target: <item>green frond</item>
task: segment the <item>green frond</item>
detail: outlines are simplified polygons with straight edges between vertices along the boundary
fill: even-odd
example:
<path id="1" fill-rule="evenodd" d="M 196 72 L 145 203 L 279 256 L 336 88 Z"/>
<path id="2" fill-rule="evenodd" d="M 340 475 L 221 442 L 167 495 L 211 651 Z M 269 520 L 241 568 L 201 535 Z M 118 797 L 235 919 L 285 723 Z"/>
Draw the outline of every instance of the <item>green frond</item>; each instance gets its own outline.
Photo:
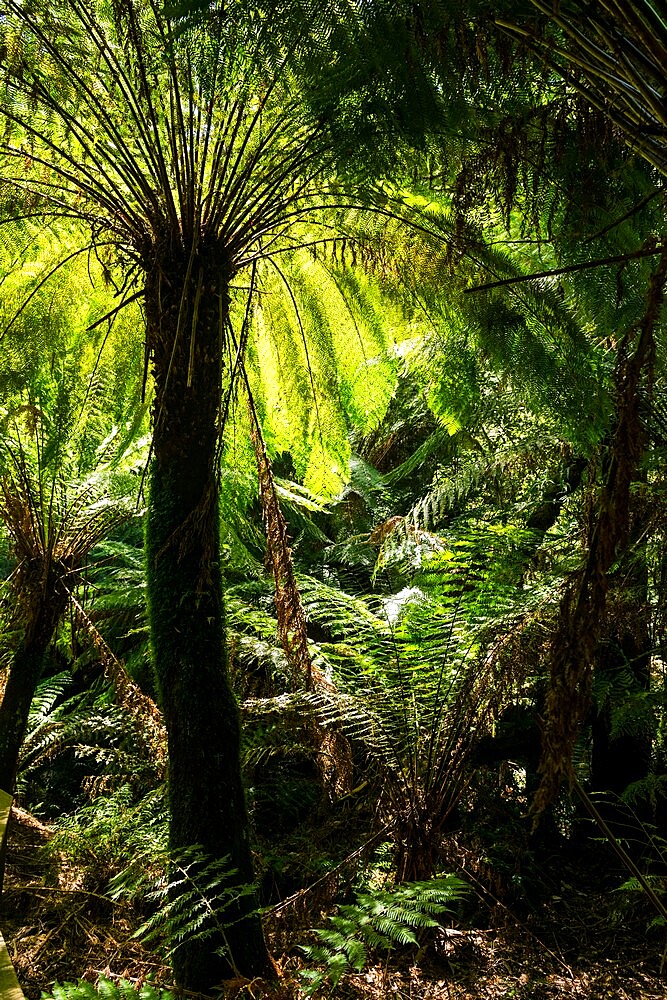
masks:
<path id="1" fill-rule="evenodd" d="M 169 873 L 161 876 L 146 897 L 157 905 L 155 913 L 144 922 L 135 935 L 145 941 L 161 944 L 169 956 L 186 941 L 206 940 L 218 935 L 226 926 L 219 916 L 221 912 L 245 896 L 254 896 L 255 885 L 238 885 L 237 873 L 227 858 L 211 859 L 197 845 L 169 857 Z"/>
<path id="2" fill-rule="evenodd" d="M 173 993 L 147 984 L 138 987 L 128 980 L 119 979 L 111 980 L 102 976 L 95 985 L 83 980 L 78 982 L 54 983 L 49 992 L 42 992 L 42 1000 L 173 1000 Z"/>
<path id="3" fill-rule="evenodd" d="M 363 970 L 369 957 L 369 951 L 386 952 L 398 946 L 404 947 L 419 944 L 419 932 L 438 926 L 439 922 L 435 917 L 443 917 L 467 893 L 467 885 L 455 876 L 449 875 L 426 882 L 403 883 L 387 890 L 358 894 L 355 903 L 340 905 L 337 914 L 330 915 L 328 928 L 316 928 L 315 933 L 323 944 L 316 946 L 301 945 L 301 949 L 307 957 L 323 966 L 318 975 L 311 970 L 304 970 L 304 991 L 309 995 L 326 981 L 335 986 L 346 972 Z"/>

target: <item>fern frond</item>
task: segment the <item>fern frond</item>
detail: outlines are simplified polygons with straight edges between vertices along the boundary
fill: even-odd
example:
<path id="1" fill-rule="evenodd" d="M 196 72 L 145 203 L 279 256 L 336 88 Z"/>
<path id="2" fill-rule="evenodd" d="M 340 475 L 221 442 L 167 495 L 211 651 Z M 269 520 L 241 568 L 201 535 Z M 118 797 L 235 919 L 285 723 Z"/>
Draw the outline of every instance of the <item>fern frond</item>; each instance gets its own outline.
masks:
<path id="1" fill-rule="evenodd" d="M 327 980 L 335 987 L 347 971 L 362 971 L 368 959 L 370 950 L 388 952 L 398 945 L 403 947 L 418 944 L 418 932 L 440 925 L 436 918 L 448 912 L 466 893 L 467 885 L 452 874 L 426 882 L 404 883 L 387 890 L 358 894 L 355 903 L 340 905 L 337 913 L 329 917 L 329 927 L 316 929 L 315 933 L 322 943 L 317 946 L 301 945 L 301 949 L 308 958 L 325 967 L 318 973 L 313 970 L 303 970 L 304 990 L 309 996 Z"/>
<path id="2" fill-rule="evenodd" d="M 128 980 L 120 979 L 114 981 L 102 976 L 95 985 L 83 980 L 76 982 L 54 983 L 49 992 L 42 992 L 42 1000 L 173 1000 L 174 994 L 167 990 L 158 988 L 146 983 L 138 987 Z"/>

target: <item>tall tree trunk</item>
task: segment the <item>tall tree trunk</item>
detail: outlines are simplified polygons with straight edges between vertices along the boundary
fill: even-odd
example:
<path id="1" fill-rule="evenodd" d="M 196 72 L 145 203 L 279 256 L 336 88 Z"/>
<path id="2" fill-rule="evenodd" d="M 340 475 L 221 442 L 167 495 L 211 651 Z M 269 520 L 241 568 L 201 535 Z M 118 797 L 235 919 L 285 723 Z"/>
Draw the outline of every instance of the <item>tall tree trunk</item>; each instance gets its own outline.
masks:
<path id="1" fill-rule="evenodd" d="M 147 332 L 155 379 L 154 430 L 146 549 L 150 628 L 157 685 L 168 735 L 170 846 L 175 853 L 197 844 L 210 859 L 230 859 L 230 887 L 253 883 L 248 821 L 240 770 L 240 728 L 237 708 L 228 677 L 220 564 L 216 459 L 222 379 L 222 344 L 228 309 L 227 280 L 223 261 L 202 257 L 201 264 L 167 255 L 148 272 L 146 287 Z M 174 974 L 179 987 L 208 992 L 223 979 L 238 973 L 251 977 L 270 974 L 272 969 L 253 892 L 231 901 L 219 890 L 213 890 L 210 935 L 184 941 L 174 953 Z"/>
<path id="2" fill-rule="evenodd" d="M 592 666 L 607 604 L 610 568 L 626 543 L 630 526 L 631 485 L 637 473 L 646 443 L 646 433 L 641 414 L 641 396 L 650 401 L 654 377 L 656 350 L 656 331 L 661 318 L 667 283 L 667 246 L 663 246 L 659 263 L 650 278 L 644 317 L 626 332 L 621 342 L 614 380 L 616 393 L 616 424 L 609 452 L 606 479 L 600 494 L 585 567 L 569 581 L 561 602 L 558 628 L 553 639 L 540 771 L 541 781 L 531 808 L 536 819 L 554 799 L 562 782 L 571 772 L 573 750 L 580 726 L 590 707 Z"/>

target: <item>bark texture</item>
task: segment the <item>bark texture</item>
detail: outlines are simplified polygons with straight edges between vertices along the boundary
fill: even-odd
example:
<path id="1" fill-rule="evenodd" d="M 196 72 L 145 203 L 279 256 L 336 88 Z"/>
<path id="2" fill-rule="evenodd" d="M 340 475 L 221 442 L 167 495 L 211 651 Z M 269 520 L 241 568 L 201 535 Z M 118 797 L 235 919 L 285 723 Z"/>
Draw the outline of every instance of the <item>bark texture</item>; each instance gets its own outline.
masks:
<path id="1" fill-rule="evenodd" d="M 155 381 L 154 432 L 146 547 L 150 624 L 157 685 L 168 736 L 169 774 L 170 846 L 175 852 L 198 844 L 211 859 L 229 858 L 231 886 L 253 882 L 247 815 L 240 769 L 240 731 L 237 707 L 228 678 L 220 564 L 216 461 L 222 381 L 222 342 L 226 326 L 228 272 L 214 251 L 204 249 L 187 259 L 166 252 L 148 271 L 146 290 L 147 334 Z M 261 976 L 273 972 L 253 894 L 246 894 L 231 903 L 222 894 L 212 901 L 211 936 L 184 942 L 174 953 L 174 974 L 179 987 L 206 993 L 230 975 Z"/>
<path id="2" fill-rule="evenodd" d="M 0 788 L 13 795 L 15 784 L 20 750 L 26 733 L 30 708 L 35 691 L 41 677 L 44 657 L 55 631 L 57 624 L 67 605 L 67 596 L 62 586 L 45 571 L 46 582 L 43 593 L 33 596 L 26 611 L 26 625 L 23 638 L 11 661 L 7 681 L 0 708 Z"/>
<path id="3" fill-rule="evenodd" d="M 67 595 L 57 581 L 45 566 L 43 576 L 46 594 L 40 589 L 28 606 L 26 627 L 22 641 L 12 658 L 5 689 L 0 706 L 0 788 L 9 793 L 14 794 L 20 751 L 27 731 L 30 708 L 34 694 L 42 674 L 44 658 L 60 618 L 67 604 Z M 0 854 L 0 894 L 3 889 L 6 854 L 6 839 Z"/>

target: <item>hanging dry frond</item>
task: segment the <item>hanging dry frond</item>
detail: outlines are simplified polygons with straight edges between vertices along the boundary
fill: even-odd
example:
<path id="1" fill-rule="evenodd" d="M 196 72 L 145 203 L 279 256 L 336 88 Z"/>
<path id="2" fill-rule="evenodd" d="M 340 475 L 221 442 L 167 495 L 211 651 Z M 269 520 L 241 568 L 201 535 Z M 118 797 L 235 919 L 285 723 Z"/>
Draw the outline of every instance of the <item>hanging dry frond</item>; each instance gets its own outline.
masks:
<path id="1" fill-rule="evenodd" d="M 165 777 L 167 761 L 167 736 L 162 716 L 156 704 L 131 678 L 124 664 L 114 654 L 77 599 L 70 593 L 70 599 L 73 609 L 75 623 L 91 644 L 104 669 L 105 675 L 113 687 L 116 703 L 128 712 L 134 724 L 137 735 L 150 758 L 156 762 L 159 775 Z"/>
<path id="2" fill-rule="evenodd" d="M 627 539 L 630 523 L 630 490 L 646 445 L 646 434 L 640 411 L 645 399 L 650 399 L 655 365 L 655 333 L 663 305 L 667 275 L 667 244 L 663 244 L 661 259 L 650 280 L 644 317 L 626 333 L 620 345 L 615 377 L 616 397 L 616 427 L 610 450 L 607 475 L 600 496 L 585 566 L 571 581 L 561 602 L 559 622 L 553 641 L 540 771 L 543 776 L 533 804 L 533 815 L 538 816 L 554 798 L 570 770 L 572 753 L 581 725 L 590 706 L 592 670 L 595 652 L 603 621 L 607 598 L 609 571 Z"/>
<path id="3" fill-rule="evenodd" d="M 278 637 L 294 674 L 295 682 L 303 684 L 307 690 L 313 690 L 316 680 L 325 680 L 314 676 L 314 670 L 308 646 L 306 618 L 294 570 L 286 523 L 277 495 L 271 463 L 267 453 L 254 403 L 246 376 L 245 381 L 248 397 L 252 441 L 257 462 L 261 505 L 267 540 L 267 558 L 270 563 L 275 583 L 275 604 L 278 626 Z"/>

